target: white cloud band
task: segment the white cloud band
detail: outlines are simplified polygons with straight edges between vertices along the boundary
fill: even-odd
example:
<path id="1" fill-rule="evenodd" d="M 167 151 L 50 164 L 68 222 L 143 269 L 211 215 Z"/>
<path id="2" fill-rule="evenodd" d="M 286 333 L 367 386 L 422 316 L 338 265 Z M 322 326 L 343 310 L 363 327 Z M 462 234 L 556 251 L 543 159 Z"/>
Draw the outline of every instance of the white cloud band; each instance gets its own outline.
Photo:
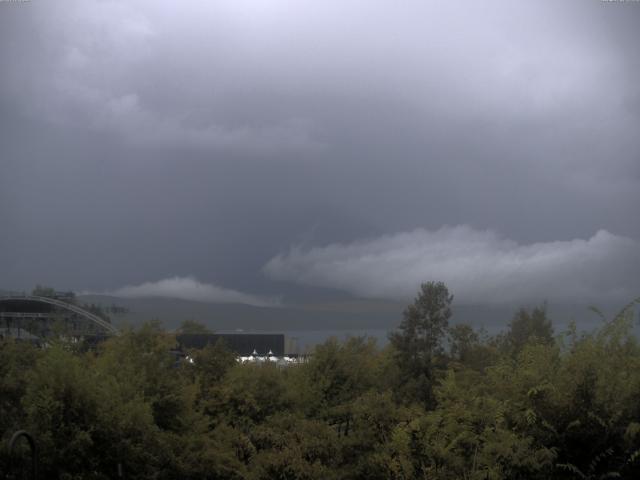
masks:
<path id="1" fill-rule="evenodd" d="M 640 294 L 640 242 L 601 230 L 590 238 L 521 245 L 490 230 L 480 231 L 464 225 L 431 231 L 421 229 L 348 244 L 336 244 L 305 250 L 296 247 L 271 259 L 263 269 L 273 279 L 292 281 L 299 284 L 341 289 L 362 297 L 405 299 L 415 295 L 421 282 L 433 280 L 444 281 L 461 303 L 498 303 L 548 300 L 553 301 L 627 301 Z"/>
<path id="2" fill-rule="evenodd" d="M 181 277 L 177 276 L 153 282 L 147 282 L 134 286 L 125 286 L 106 293 L 113 296 L 128 298 L 158 297 L 215 303 L 236 303 L 257 306 L 276 306 L 278 301 L 253 295 L 230 289 L 222 288 L 211 284 L 203 283 L 192 277 Z"/>

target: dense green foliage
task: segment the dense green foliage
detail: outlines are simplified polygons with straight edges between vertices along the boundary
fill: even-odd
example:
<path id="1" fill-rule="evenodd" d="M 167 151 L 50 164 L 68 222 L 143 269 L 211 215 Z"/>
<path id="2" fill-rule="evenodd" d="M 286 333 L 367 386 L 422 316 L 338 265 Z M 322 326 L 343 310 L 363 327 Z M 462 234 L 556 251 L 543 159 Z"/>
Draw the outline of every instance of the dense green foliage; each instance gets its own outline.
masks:
<path id="1" fill-rule="evenodd" d="M 201 323 L 191 319 L 183 321 L 178 329 L 178 333 L 191 334 L 207 334 L 212 332 L 207 326 Z"/>
<path id="2" fill-rule="evenodd" d="M 119 463 L 127 479 L 509 479 L 640 478 L 640 345 L 632 333 L 632 313 L 629 309 L 589 334 L 578 334 L 574 328 L 555 337 L 544 308 L 518 311 L 505 333 L 492 338 L 465 325 L 448 326 L 450 297 L 443 284 L 428 284 L 405 313 L 404 321 L 387 348 L 381 349 L 371 339 L 330 340 L 318 346 L 307 364 L 285 368 L 265 365 L 238 364 L 222 343 L 192 353 L 195 363 L 179 362 L 171 352 L 175 339 L 152 323 L 107 341 L 92 351 L 59 340 L 42 349 L 8 340 L 0 342 L 0 429 L 4 439 L 20 427 L 31 431 L 39 443 L 41 478 L 88 479 L 116 478 Z M 7 469 L 6 450 L 0 458 L 0 469 Z"/>
<path id="3" fill-rule="evenodd" d="M 430 282 L 422 285 L 420 293 L 413 303 L 403 313 L 404 317 L 397 332 L 391 334 L 390 338 L 396 363 L 399 368 L 400 381 L 398 386 L 406 395 L 408 399 L 418 399 L 428 408 L 435 405 L 434 390 L 438 359 L 443 357 L 442 341 L 445 336 L 449 320 L 452 314 L 451 307 L 453 296 L 449 294 L 447 287 L 441 282 L 436 283 Z"/>

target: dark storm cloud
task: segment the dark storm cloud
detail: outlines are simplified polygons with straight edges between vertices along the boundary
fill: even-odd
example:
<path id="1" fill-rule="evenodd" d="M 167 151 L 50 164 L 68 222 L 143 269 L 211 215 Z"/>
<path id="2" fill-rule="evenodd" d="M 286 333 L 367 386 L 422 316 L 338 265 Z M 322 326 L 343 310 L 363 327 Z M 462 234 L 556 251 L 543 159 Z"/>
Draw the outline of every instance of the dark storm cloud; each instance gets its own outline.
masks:
<path id="1" fill-rule="evenodd" d="M 339 242 L 344 245 L 422 229 L 431 233 L 446 225 L 468 225 L 470 237 L 489 228 L 520 247 L 581 240 L 592 246 L 601 229 L 611 238 L 634 242 L 640 238 L 636 209 L 640 202 L 640 59 L 636 51 L 640 5 L 634 2 L 488 2 L 278 1 L 243 0 L 217 2 L 87 1 L 0 3 L 0 57 L 4 65 L 0 91 L 1 145 L 0 218 L 6 233 L 0 238 L 1 288 L 25 288 L 39 281 L 78 289 L 105 290 L 194 275 L 204 283 L 272 295 L 295 287 L 263 277 L 260 268 L 277 254 L 285 261 L 291 245 L 309 249 Z M 637 250 L 618 248 L 612 242 L 607 280 L 622 264 L 637 265 Z M 355 291 L 331 275 L 309 283 Z M 477 276 L 490 257 L 488 246 L 475 268 Z M 567 277 L 548 266 L 544 279 Z M 299 283 L 299 274 L 275 275 Z M 567 298 L 582 290 L 566 290 Z"/>

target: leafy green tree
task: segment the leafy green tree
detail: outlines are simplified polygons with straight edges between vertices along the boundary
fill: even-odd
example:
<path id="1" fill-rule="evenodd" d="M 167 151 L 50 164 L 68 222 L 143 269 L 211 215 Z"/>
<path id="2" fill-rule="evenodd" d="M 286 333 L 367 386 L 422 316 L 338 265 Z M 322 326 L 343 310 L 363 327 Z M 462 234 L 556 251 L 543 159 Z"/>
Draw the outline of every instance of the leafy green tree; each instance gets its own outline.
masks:
<path id="1" fill-rule="evenodd" d="M 455 362 L 477 370 L 481 371 L 495 363 L 498 357 L 498 350 L 489 341 L 484 330 L 476 331 L 468 324 L 457 324 L 452 326 L 448 329 L 449 351 L 450 358 Z"/>
<path id="2" fill-rule="evenodd" d="M 18 341 L 12 338 L 0 339 L 0 472 L 7 471 L 10 460 L 5 448 L 12 434 L 21 429 L 25 428 L 26 416 L 22 401 L 29 385 L 29 379 L 27 374 L 36 364 L 42 352 L 34 346 L 28 343 Z"/>
<path id="3" fill-rule="evenodd" d="M 343 478 L 387 479 L 403 475 L 409 475 L 412 471 L 410 464 L 397 450 L 399 446 L 396 431 L 397 427 L 407 423 L 424 413 L 420 407 L 414 406 L 409 408 L 396 403 L 391 391 L 378 392 L 369 390 L 351 402 L 350 406 L 351 418 L 349 431 L 344 431 L 341 440 L 342 451 L 341 460 L 341 470 L 344 474 Z"/>
<path id="4" fill-rule="evenodd" d="M 202 323 L 195 320 L 188 319 L 183 321 L 178 329 L 178 333 L 189 334 L 208 334 L 213 333 L 207 326 Z"/>
<path id="5" fill-rule="evenodd" d="M 640 396 L 640 347 L 633 331 L 633 312 L 631 304 L 596 331 L 579 337 L 572 335 L 567 355 L 562 366 L 560 383 L 567 401 L 557 407 L 558 417 L 555 423 L 557 435 L 553 440 L 559 448 L 558 468 L 558 478 L 637 478 L 640 474 L 640 437 L 638 400 Z"/>
<path id="6" fill-rule="evenodd" d="M 248 466 L 243 457 L 255 455 L 255 451 L 247 436 L 226 424 L 222 424 L 213 429 L 194 427 L 188 434 L 175 437 L 171 449 L 173 453 L 173 458 L 170 464 L 157 475 L 161 478 L 169 480 L 176 478 L 191 480 L 240 480 L 248 478 Z"/>
<path id="7" fill-rule="evenodd" d="M 236 354 L 227 348 L 223 340 L 219 339 L 215 344 L 208 344 L 202 349 L 190 353 L 194 362 L 193 364 L 185 364 L 185 371 L 199 387 L 199 392 L 197 398 L 198 407 L 210 418 L 216 418 L 222 408 L 219 400 L 223 393 L 223 386 L 222 381 L 227 374 L 237 364 Z"/>
<path id="8" fill-rule="evenodd" d="M 42 352 L 34 346 L 28 343 L 17 341 L 12 338 L 0 339 L 0 434 L 9 430 L 18 428 L 25 415 L 20 402 L 25 393 L 28 386 L 28 378 L 25 374 L 35 366 Z"/>
<path id="9" fill-rule="evenodd" d="M 449 336 L 450 354 L 452 358 L 463 363 L 468 362 L 472 354 L 473 350 L 479 343 L 479 336 L 469 324 L 458 324 L 449 328 L 448 332 Z"/>
<path id="10" fill-rule="evenodd" d="M 320 480 L 345 477 L 338 475 L 338 467 L 340 463 L 340 438 L 335 429 L 321 421 L 307 418 L 293 413 L 284 412 L 272 416 L 265 422 L 251 432 L 252 443 L 256 448 L 257 452 L 250 462 L 251 478 L 269 480 L 274 478 L 299 479 L 316 479 Z"/>
<path id="11" fill-rule="evenodd" d="M 212 419 L 212 426 L 224 422 L 246 433 L 270 416 L 290 409 L 293 401 L 292 394 L 288 387 L 285 376 L 275 365 L 269 363 L 263 365 L 255 364 L 237 365 L 228 371 L 216 392 L 216 396 L 210 396 L 207 405 L 207 410 Z"/>
<path id="12" fill-rule="evenodd" d="M 122 465 L 129 478 L 148 478 L 159 469 L 167 454 L 162 445 L 161 430 L 157 427 L 153 401 L 145 399 L 145 383 L 135 376 L 114 375 L 122 365 L 110 365 L 109 357 L 100 357 L 97 362 L 93 354 L 78 354 L 61 342 L 57 342 L 47 349 L 36 365 L 28 374 L 28 388 L 21 401 L 26 415 L 24 427 L 34 434 L 39 446 L 41 462 L 41 475 L 45 478 L 112 478 L 116 475 L 118 463 Z"/>
<path id="13" fill-rule="evenodd" d="M 115 478 L 119 464 L 126 478 L 145 480 L 195 479 L 402 479 L 469 480 L 640 478 L 640 344 L 634 333 L 634 312 L 629 307 L 595 331 L 578 334 L 576 326 L 554 339 L 552 326 L 543 309 L 517 312 L 506 334 L 492 339 L 464 324 L 446 328 L 451 297 L 442 284 L 426 284 L 416 302 L 406 309 L 404 323 L 391 344 L 380 350 L 371 338 L 332 339 L 318 346 L 308 363 L 279 369 L 275 364 L 240 364 L 221 342 L 189 353 L 194 362 L 183 361 L 175 350 L 175 337 L 152 322 L 105 341 L 96 348 L 79 348 L 67 339 L 52 339 L 42 349 L 12 340 L 0 341 L 0 427 L 5 438 L 18 428 L 28 429 L 38 440 L 42 478 L 97 479 Z M 442 342 L 445 331 L 449 336 L 449 352 L 445 357 Z M 0 446 L 0 470 L 7 468 L 7 457 Z"/>
<path id="14" fill-rule="evenodd" d="M 395 350 L 395 356 L 400 369 L 401 379 L 400 390 L 402 394 L 419 401 L 430 407 L 434 405 L 433 389 L 436 379 L 437 358 L 443 355 L 442 341 L 445 336 L 449 320 L 452 314 L 451 307 L 453 296 L 449 292 L 445 284 L 441 282 L 429 282 L 421 285 L 420 291 L 414 302 L 405 309 L 399 331 L 390 335 L 390 341 Z"/>
<path id="15" fill-rule="evenodd" d="M 98 420 L 98 403 L 100 399 L 96 386 L 92 381 L 90 371 L 84 368 L 80 359 L 59 345 L 51 348 L 42 358 L 31 372 L 29 378 L 29 385 L 22 402 L 27 416 L 27 427 L 37 439 L 41 454 L 41 474 L 48 478 L 60 477 L 77 478 L 84 472 L 100 471 L 100 460 L 96 454 L 93 433 L 100 424 Z"/>
<path id="16" fill-rule="evenodd" d="M 202 349 L 193 352 L 195 371 L 200 374 L 200 382 L 202 387 L 205 391 L 213 385 L 219 383 L 229 370 L 237 363 L 236 354 L 229 349 L 223 339 L 220 339 L 214 344 L 209 343 Z"/>
<path id="17" fill-rule="evenodd" d="M 534 342 L 550 345 L 554 343 L 554 332 L 551 320 L 547 316 L 546 305 L 534 308 L 530 311 L 524 308 L 519 309 L 512 319 L 507 332 L 503 339 L 503 350 L 513 355 L 521 351 L 527 343 Z"/>
<path id="18" fill-rule="evenodd" d="M 380 381 L 380 365 L 375 339 L 363 337 L 353 337 L 342 343 L 333 337 L 324 343 L 317 346 L 311 359 L 308 364 L 302 366 L 310 390 L 314 398 L 309 400 L 319 409 L 330 409 L 343 404 L 376 387 Z"/>

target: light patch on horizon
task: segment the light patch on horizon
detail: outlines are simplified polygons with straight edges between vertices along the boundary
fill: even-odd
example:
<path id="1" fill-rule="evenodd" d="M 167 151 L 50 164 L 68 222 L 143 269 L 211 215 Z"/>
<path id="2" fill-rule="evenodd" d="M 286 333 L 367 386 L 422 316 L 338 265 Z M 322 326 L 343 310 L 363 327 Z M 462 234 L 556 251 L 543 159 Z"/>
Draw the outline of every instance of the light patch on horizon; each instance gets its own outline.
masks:
<path id="1" fill-rule="evenodd" d="M 232 303 L 263 307 L 276 307 L 280 302 L 276 299 L 254 295 L 201 282 L 193 277 L 182 277 L 176 276 L 153 282 L 147 282 L 137 285 L 129 285 L 110 291 L 100 293 L 107 295 L 125 298 L 147 298 L 152 297 L 169 298 L 210 303 Z"/>
<path id="2" fill-rule="evenodd" d="M 271 259 L 264 267 L 264 272 L 272 278 L 305 285 L 340 289 L 362 298 L 406 299 L 416 294 L 421 283 L 429 281 L 444 281 L 460 303 L 488 304 L 539 301 L 571 302 L 589 299 L 593 302 L 604 301 L 626 302 L 640 295 L 640 242 L 601 230 L 588 239 L 521 244 L 488 230 L 477 230 L 465 225 L 452 227 L 446 226 L 434 231 L 420 229 L 347 244 L 336 244 L 304 250 L 296 247 Z"/>

